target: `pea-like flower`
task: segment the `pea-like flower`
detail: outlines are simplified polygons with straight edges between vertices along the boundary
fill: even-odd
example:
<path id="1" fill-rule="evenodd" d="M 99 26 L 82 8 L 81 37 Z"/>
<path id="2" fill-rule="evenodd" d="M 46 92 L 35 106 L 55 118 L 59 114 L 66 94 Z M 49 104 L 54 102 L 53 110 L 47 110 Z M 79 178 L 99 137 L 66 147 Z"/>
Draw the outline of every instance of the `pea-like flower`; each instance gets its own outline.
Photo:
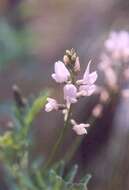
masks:
<path id="1" fill-rule="evenodd" d="M 55 69 L 55 73 L 54 73 L 51 75 L 54 80 L 58 83 L 62 83 L 67 81 L 70 76 L 70 74 L 68 70 L 64 64 L 63 62 L 59 61 L 58 60 L 55 64 L 54 71 Z"/>
<path id="2" fill-rule="evenodd" d="M 67 104 L 76 103 L 77 101 L 76 97 L 77 99 L 77 88 L 72 84 L 68 84 L 64 86 L 64 99 L 66 100 Z"/>
<path id="3" fill-rule="evenodd" d="M 53 110 L 58 110 L 58 104 L 56 100 L 52 98 L 47 98 L 48 103 L 45 105 L 45 111 L 47 112 L 51 112 Z"/>
<path id="4" fill-rule="evenodd" d="M 97 87 L 93 84 L 96 82 L 98 75 L 97 77 L 97 72 L 95 71 L 91 73 L 90 72 L 90 63 L 92 62 L 89 62 L 87 67 L 84 73 L 83 78 L 82 80 L 78 80 L 77 83 L 78 84 L 80 85 L 79 89 L 80 95 L 84 96 L 88 96 L 92 95 L 96 88 Z"/>
<path id="5" fill-rule="evenodd" d="M 87 67 L 81 80 L 77 80 L 77 77 L 80 71 L 80 64 L 79 57 L 73 48 L 70 50 L 66 50 L 65 54 L 63 57 L 63 61 L 64 62 L 60 61 L 55 62 L 54 69 L 54 73 L 51 75 L 54 80 L 58 83 L 63 83 L 63 91 L 65 103 L 58 104 L 56 100 L 48 97 L 47 101 L 48 101 L 46 105 L 45 106 L 45 112 L 49 112 L 53 110 L 61 110 L 64 116 L 64 120 L 65 124 L 64 127 L 68 124 L 71 118 L 71 108 L 72 104 L 76 103 L 82 96 L 90 96 L 94 92 L 96 88 L 95 84 L 94 84 L 97 79 L 97 72 L 95 71 L 90 73 L 90 62 L 89 62 Z M 83 124 L 85 123 L 78 124 L 73 120 L 71 120 L 71 124 L 73 125 L 72 129 L 79 135 L 87 134 L 87 132 L 86 128 L 90 126 L 89 124 Z"/>
<path id="6" fill-rule="evenodd" d="M 71 120 L 71 125 L 72 123 L 73 127 L 72 129 L 75 131 L 77 135 L 82 135 L 87 134 L 87 132 L 86 128 L 90 126 L 90 124 L 86 124 L 82 123 L 78 124 L 73 120 Z"/>
<path id="7" fill-rule="evenodd" d="M 94 84 L 97 79 L 97 72 L 95 71 L 91 73 L 90 72 L 90 68 L 91 60 L 88 64 L 88 65 L 83 76 L 83 84 L 86 85 L 90 85 Z"/>
<path id="8" fill-rule="evenodd" d="M 82 85 L 79 87 L 79 91 L 78 96 L 80 93 L 80 96 L 91 96 L 94 92 L 96 89 L 96 85 L 92 84 L 94 85 Z"/>

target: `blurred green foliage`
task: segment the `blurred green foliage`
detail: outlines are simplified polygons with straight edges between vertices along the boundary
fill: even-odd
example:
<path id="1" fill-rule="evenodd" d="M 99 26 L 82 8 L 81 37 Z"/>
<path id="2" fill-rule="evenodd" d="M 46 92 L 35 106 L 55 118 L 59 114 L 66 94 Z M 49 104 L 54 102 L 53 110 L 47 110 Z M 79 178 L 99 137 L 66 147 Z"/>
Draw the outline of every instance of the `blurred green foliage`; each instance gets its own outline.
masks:
<path id="1" fill-rule="evenodd" d="M 30 100 L 27 100 L 22 96 L 19 88 L 15 86 L 13 89 L 15 102 L 14 107 L 14 122 L 11 128 L 0 135 L 0 159 L 4 165 L 5 171 L 5 181 L 8 186 L 10 190 L 87 190 L 87 185 L 91 177 L 90 175 L 87 175 L 83 178 L 77 183 L 75 183 L 75 177 L 78 170 L 78 166 L 76 165 L 68 172 L 65 175 L 65 163 L 62 161 L 60 161 L 49 168 L 43 167 L 45 166 L 45 162 L 42 157 L 37 155 L 37 157 L 35 160 L 31 159 L 31 151 L 34 144 L 34 140 L 31 134 L 32 132 L 32 124 L 35 119 L 37 115 L 43 108 L 46 102 L 49 92 L 42 92 L 36 97 Z"/>
<path id="2" fill-rule="evenodd" d="M 0 69 L 11 63 L 15 62 L 18 59 L 22 59 L 24 56 L 24 58 L 29 55 L 26 54 L 30 51 L 28 51 L 29 43 L 31 42 L 31 38 L 32 38 L 30 33 L 24 28 L 20 29 L 16 29 L 10 24 L 9 23 L 6 19 L 2 18 L 0 20 Z"/>

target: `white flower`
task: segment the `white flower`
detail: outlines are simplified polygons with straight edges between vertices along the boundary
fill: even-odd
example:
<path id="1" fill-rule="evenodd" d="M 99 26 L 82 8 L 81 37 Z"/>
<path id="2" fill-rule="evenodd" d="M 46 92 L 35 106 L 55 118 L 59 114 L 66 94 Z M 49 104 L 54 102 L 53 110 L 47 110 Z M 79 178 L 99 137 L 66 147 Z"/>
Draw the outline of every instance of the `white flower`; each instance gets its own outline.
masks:
<path id="1" fill-rule="evenodd" d="M 45 105 L 45 111 L 48 112 L 49 112 L 53 110 L 58 110 L 58 104 L 56 100 L 51 98 L 47 98 L 48 103 Z"/>
<path id="2" fill-rule="evenodd" d="M 66 100 L 67 104 L 76 103 L 77 101 L 76 96 L 77 98 L 77 91 L 76 87 L 72 84 L 68 84 L 64 86 L 64 99 Z"/>
<path id="3" fill-rule="evenodd" d="M 90 124 L 83 124 L 85 123 L 78 124 L 73 120 L 71 120 L 71 122 L 73 126 L 73 128 L 72 128 L 76 133 L 78 135 L 82 135 L 87 134 L 87 132 L 86 128 L 90 126 Z"/>
<path id="4" fill-rule="evenodd" d="M 94 85 L 81 85 L 79 88 L 79 93 L 77 94 L 80 94 L 82 96 L 91 96 L 94 92 L 96 90 L 96 86 Z"/>
<path id="5" fill-rule="evenodd" d="M 113 58 L 118 59 L 123 58 L 126 62 L 129 58 L 129 33 L 126 31 L 121 31 L 119 32 L 111 32 L 108 39 L 105 42 L 105 46 L 107 50 L 108 51 L 112 54 Z"/>
<path id="6" fill-rule="evenodd" d="M 52 74 L 52 77 L 56 82 L 61 83 L 66 82 L 70 76 L 70 74 L 68 70 L 65 66 L 63 62 L 59 61 L 58 60 L 55 64 L 54 71 L 55 69 L 55 73 Z"/>
<path id="7" fill-rule="evenodd" d="M 97 77 L 97 72 L 95 71 L 91 73 L 90 72 L 90 63 L 92 62 L 89 62 L 87 67 L 83 76 L 83 79 L 78 81 L 77 80 L 77 84 L 81 85 L 80 86 L 79 88 L 80 96 L 82 93 L 82 96 L 88 96 L 92 95 L 96 88 L 96 86 L 94 84 L 97 79 L 98 75 Z"/>
<path id="8" fill-rule="evenodd" d="M 91 73 L 90 72 L 90 68 L 91 60 L 88 64 L 88 65 L 83 76 L 83 84 L 87 85 L 91 85 L 94 84 L 97 79 L 97 72 L 95 71 Z"/>

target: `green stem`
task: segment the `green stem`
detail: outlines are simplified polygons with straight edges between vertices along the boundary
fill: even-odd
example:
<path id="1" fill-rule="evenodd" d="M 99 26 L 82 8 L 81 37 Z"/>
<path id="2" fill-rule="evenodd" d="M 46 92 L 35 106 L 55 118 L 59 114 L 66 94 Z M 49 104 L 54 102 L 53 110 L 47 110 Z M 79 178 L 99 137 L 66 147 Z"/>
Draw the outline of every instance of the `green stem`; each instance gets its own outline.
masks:
<path id="1" fill-rule="evenodd" d="M 65 163 L 69 163 L 76 151 L 80 144 L 81 144 L 83 137 L 79 137 L 77 136 L 75 140 L 70 147 L 68 151 L 65 155 L 64 158 Z"/>
<path id="2" fill-rule="evenodd" d="M 58 138 L 56 143 L 55 144 L 53 150 L 52 148 L 52 152 L 50 156 L 50 157 L 47 162 L 45 168 L 48 168 L 51 164 L 51 163 L 53 160 L 57 152 L 58 148 L 59 148 L 62 141 L 64 137 L 66 131 L 68 127 L 70 117 L 71 113 L 72 106 L 70 104 L 69 110 L 68 108 L 68 113 L 67 118 L 64 124 L 64 126 L 59 136 L 59 138 Z"/>

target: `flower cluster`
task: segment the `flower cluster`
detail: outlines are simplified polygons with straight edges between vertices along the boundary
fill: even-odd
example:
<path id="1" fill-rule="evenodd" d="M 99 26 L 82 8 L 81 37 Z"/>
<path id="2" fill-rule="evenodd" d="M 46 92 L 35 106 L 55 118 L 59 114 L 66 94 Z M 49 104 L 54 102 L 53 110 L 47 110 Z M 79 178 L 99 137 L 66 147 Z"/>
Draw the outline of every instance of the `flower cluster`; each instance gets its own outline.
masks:
<path id="1" fill-rule="evenodd" d="M 121 31 L 119 32 L 111 32 L 108 39 L 105 42 L 105 47 L 107 51 L 111 54 L 112 58 L 116 60 L 120 60 L 129 61 L 129 33 L 126 31 Z"/>
<path id="2" fill-rule="evenodd" d="M 125 31 L 122 31 L 118 32 L 111 32 L 108 39 L 106 40 L 104 44 L 105 48 L 101 55 L 101 60 L 99 65 L 99 69 L 104 73 L 106 84 L 108 85 L 109 89 L 117 91 L 123 86 L 123 82 L 127 82 L 129 79 L 129 38 L 129 32 Z"/>
<path id="3" fill-rule="evenodd" d="M 99 102 L 94 108 L 92 111 L 92 116 L 96 118 L 100 117 L 104 108 L 105 104 L 107 104 L 112 100 L 112 96 L 115 96 L 120 95 L 125 98 L 129 98 L 129 90 L 127 85 L 129 81 L 129 32 L 123 30 L 119 32 L 111 32 L 109 35 L 108 39 L 105 40 L 104 45 L 104 49 L 102 53 L 100 55 L 100 63 L 98 64 L 98 68 L 103 74 L 103 83 L 99 86 L 97 87 L 97 91 L 99 95 Z"/>
<path id="4" fill-rule="evenodd" d="M 97 79 L 97 72 L 95 71 L 90 73 L 90 68 L 91 62 L 89 62 L 87 67 L 82 78 L 83 79 L 77 80 L 77 76 L 80 70 L 80 63 L 79 58 L 76 53 L 74 49 L 70 49 L 72 50 L 66 50 L 66 52 L 63 58 L 63 62 L 61 61 L 57 61 L 54 66 L 54 73 L 51 75 L 54 80 L 58 83 L 62 83 L 64 84 L 63 88 L 64 98 L 64 104 L 59 104 L 56 99 L 50 98 L 47 99 L 47 103 L 45 107 L 45 112 L 49 112 L 53 110 L 61 110 L 64 115 L 64 118 L 65 122 L 68 118 L 68 115 L 71 105 L 75 103 L 79 100 L 80 97 L 88 96 L 92 95 L 96 88 L 95 84 L 94 84 Z M 78 124 L 73 120 L 71 120 L 71 124 L 73 125 L 73 130 L 79 135 L 85 134 L 87 133 L 86 128 L 90 125 L 88 124 Z"/>

